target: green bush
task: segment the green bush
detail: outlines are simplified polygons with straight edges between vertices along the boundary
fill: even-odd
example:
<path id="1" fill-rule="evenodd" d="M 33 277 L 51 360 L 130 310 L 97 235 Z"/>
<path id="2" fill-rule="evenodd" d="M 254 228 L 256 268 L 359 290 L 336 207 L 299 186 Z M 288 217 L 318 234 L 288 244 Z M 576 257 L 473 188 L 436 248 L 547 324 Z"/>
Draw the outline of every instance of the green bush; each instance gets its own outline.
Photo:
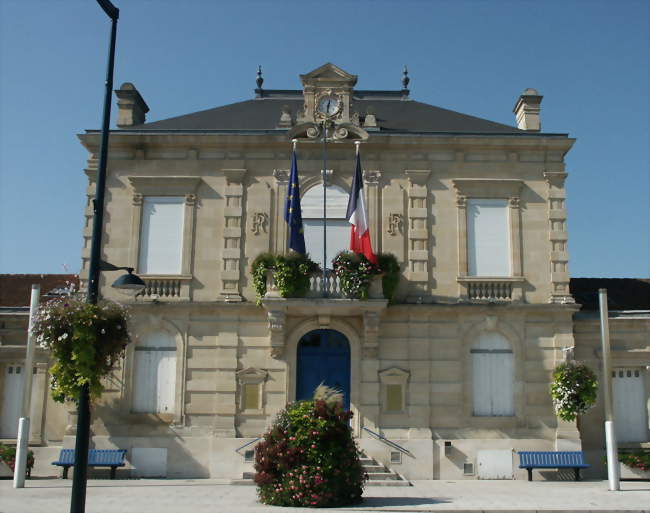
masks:
<path id="1" fill-rule="evenodd" d="M 275 283 L 282 297 L 303 297 L 309 289 L 311 276 L 320 271 L 320 267 L 307 256 L 293 252 L 287 255 L 275 255 L 271 253 L 263 253 L 257 256 L 252 264 L 253 283 L 257 297 L 257 301 L 259 305 L 267 290 L 267 271 L 273 271 Z"/>
<path id="2" fill-rule="evenodd" d="M 400 280 L 401 272 L 400 266 L 398 260 L 393 254 L 387 253 L 380 253 L 377 256 L 380 269 L 383 274 L 382 279 L 382 284 L 384 297 L 389 300 L 389 304 L 393 302 L 395 293 Z"/>
<path id="3" fill-rule="evenodd" d="M 576 362 L 566 362 L 557 366 L 553 373 L 553 381 L 550 390 L 557 416 L 566 421 L 574 421 L 579 414 L 583 414 L 596 403 L 598 387 L 597 378 L 593 371 L 584 364 Z"/>
<path id="4" fill-rule="evenodd" d="M 10 468 L 12 472 L 15 470 L 16 448 L 0 444 L 0 460 L 4 461 Z M 27 455 L 26 468 L 27 473 L 30 473 L 34 465 L 35 461 L 33 450 L 29 450 Z"/>
<path id="5" fill-rule="evenodd" d="M 54 362 L 49 371 L 51 378 L 50 385 L 53 399 L 58 402 L 69 400 L 77 401 L 83 384 L 88 384 L 91 398 L 98 398 L 104 390 L 100 380 L 110 373 L 114 365 L 124 354 L 125 348 L 130 339 L 127 329 L 127 321 L 128 317 L 126 308 L 114 302 L 106 302 L 96 305 L 89 304 L 77 297 L 67 297 L 46 302 L 38 311 L 33 328 L 33 333 L 41 347 L 49 350 Z"/>
<path id="6" fill-rule="evenodd" d="M 308 401 L 301 401 L 288 405 L 278 416 L 272 427 L 263 435 L 263 439 L 256 447 L 255 480 L 261 502 L 269 505 L 302 507 L 337 507 L 361 502 L 364 482 L 367 478 L 359 459 L 359 452 L 353 439 L 349 423 L 352 413 L 344 411 L 340 399 L 333 401 L 326 397 Z"/>

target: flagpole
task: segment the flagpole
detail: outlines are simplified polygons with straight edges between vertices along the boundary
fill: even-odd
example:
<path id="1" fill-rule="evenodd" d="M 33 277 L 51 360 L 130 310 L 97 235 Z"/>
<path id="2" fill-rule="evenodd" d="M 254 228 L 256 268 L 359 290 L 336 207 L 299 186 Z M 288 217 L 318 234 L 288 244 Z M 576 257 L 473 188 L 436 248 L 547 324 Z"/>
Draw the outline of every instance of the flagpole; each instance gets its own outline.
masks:
<path id="1" fill-rule="evenodd" d="M 327 185 L 327 120 L 323 120 L 323 125 L 323 204 L 323 297 L 328 297 L 328 283 L 327 260 L 327 241 L 326 237 L 327 233 L 327 195 L 326 191 Z"/>

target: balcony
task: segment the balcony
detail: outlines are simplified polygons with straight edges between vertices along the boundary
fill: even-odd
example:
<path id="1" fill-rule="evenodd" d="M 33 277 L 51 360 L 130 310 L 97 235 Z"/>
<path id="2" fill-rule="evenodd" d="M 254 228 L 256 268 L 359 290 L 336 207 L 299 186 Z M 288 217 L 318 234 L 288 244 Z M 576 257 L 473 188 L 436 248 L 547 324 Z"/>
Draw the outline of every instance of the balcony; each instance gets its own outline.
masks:
<path id="1" fill-rule="evenodd" d="M 181 302 L 190 300 L 190 287 L 192 275 L 144 275 L 140 276 L 145 283 L 145 288 L 138 297 L 146 301 L 164 301 Z"/>
<path id="2" fill-rule="evenodd" d="M 523 291 L 522 286 L 524 281 L 524 277 L 459 277 L 458 280 L 460 288 L 460 300 L 476 303 L 516 303 L 523 301 Z"/>

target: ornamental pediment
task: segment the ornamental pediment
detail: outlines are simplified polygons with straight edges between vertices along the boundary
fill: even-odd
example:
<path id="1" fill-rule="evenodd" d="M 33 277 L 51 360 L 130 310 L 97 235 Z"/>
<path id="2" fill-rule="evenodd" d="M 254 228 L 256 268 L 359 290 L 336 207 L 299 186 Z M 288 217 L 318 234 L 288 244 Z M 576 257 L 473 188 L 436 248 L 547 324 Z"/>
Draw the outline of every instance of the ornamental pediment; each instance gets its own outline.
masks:
<path id="1" fill-rule="evenodd" d="M 357 76 L 348 73 L 335 65 L 331 63 L 327 63 L 304 75 L 300 75 L 300 78 L 304 86 L 340 87 L 343 86 L 353 87 L 357 81 Z"/>

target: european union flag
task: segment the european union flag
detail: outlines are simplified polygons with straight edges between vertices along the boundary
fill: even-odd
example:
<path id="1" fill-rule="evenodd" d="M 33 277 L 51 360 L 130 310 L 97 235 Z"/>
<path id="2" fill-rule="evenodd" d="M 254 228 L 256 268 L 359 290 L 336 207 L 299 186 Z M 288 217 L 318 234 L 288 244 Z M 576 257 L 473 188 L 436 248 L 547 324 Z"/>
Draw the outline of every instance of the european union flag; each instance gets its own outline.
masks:
<path id="1" fill-rule="evenodd" d="M 301 254 L 306 253 L 302 218 L 297 163 L 295 151 L 293 150 L 291 160 L 291 169 L 288 188 L 285 213 L 285 219 L 289 227 L 289 248 Z"/>

